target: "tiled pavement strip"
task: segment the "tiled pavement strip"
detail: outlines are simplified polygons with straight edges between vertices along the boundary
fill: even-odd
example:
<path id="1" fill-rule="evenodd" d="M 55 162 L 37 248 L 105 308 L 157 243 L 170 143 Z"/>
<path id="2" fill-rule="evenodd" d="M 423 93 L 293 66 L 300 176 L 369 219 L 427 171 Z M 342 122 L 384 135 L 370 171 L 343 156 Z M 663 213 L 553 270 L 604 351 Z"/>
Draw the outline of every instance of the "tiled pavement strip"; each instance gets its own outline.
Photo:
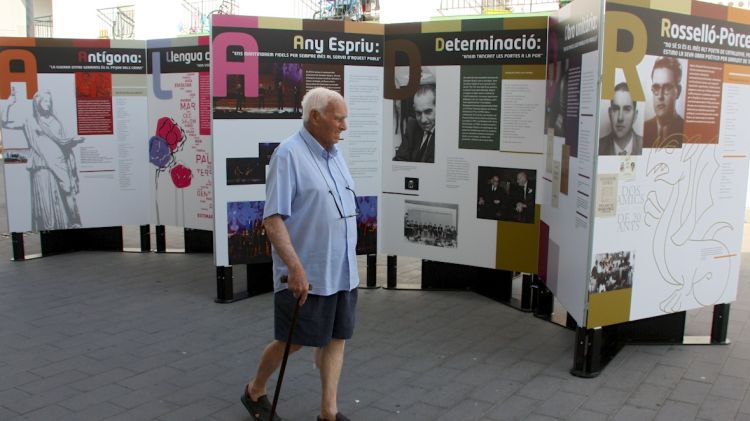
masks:
<path id="1" fill-rule="evenodd" d="M 0 420 L 250 420 L 238 397 L 272 332 L 270 293 L 231 304 L 215 304 L 215 270 L 211 254 L 180 254 L 81 252 L 12 263 L 10 238 L 0 236 Z M 598 377 L 587 380 L 569 375 L 573 357 L 573 332 L 470 292 L 361 290 L 357 332 L 347 347 L 345 364 L 340 386 L 340 410 L 355 420 L 606 420 L 722 420 L 750 420 L 750 280 L 750 254 L 745 253 L 738 302 L 732 303 L 728 346 L 626 346 Z M 290 357 L 278 411 L 287 420 L 315 420 L 319 403 L 319 382 L 309 349 Z M 709 334 L 711 309 L 689 312 L 687 334 Z M 399 258 L 399 285 L 419 283 L 419 260 Z M 385 256 L 379 256 L 378 285 L 385 284 Z M 364 260 L 359 261 L 364 280 Z"/>
<path id="2" fill-rule="evenodd" d="M 0 420 L 249 420 L 238 398 L 272 332 L 271 298 L 268 294 L 228 305 L 215 304 L 214 266 L 211 255 L 82 252 L 20 262 L 10 262 L 10 239 L 3 236 L 0 240 Z M 750 289 L 747 284 L 748 266 L 745 262 L 738 301 L 732 304 L 728 346 L 629 346 L 622 350 L 597 379 L 582 379 L 571 376 L 573 332 L 469 292 L 361 290 L 357 333 L 348 346 L 340 388 L 340 410 L 355 420 L 363 420 L 658 419 L 750 419 Z M 288 420 L 315 420 L 319 398 L 319 381 L 308 349 L 291 357 L 278 410 Z M 710 325 L 710 311 L 690 312 L 690 328 L 705 335 Z M 400 280 L 413 283 L 419 275 L 418 260 L 401 259 Z M 384 283 L 383 257 L 377 282 Z"/>

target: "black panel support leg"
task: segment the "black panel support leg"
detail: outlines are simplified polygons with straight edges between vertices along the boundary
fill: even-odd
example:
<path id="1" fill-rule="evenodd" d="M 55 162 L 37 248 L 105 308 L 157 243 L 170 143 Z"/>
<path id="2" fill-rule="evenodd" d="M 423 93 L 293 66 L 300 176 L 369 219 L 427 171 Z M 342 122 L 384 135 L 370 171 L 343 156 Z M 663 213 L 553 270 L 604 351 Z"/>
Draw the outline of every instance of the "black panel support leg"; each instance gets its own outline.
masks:
<path id="1" fill-rule="evenodd" d="M 387 289 L 395 289 L 397 286 L 397 256 L 393 255 L 387 255 Z"/>
<path id="2" fill-rule="evenodd" d="M 150 234 L 150 225 L 140 225 L 140 242 L 141 252 L 149 252 L 151 247 Z"/>
<path id="3" fill-rule="evenodd" d="M 718 304 L 714 306 L 711 334 L 711 344 L 729 344 L 730 342 L 727 338 L 729 317 L 730 303 Z"/>
<path id="4" fill-rule="evenodd" d="M 213 235 L 212 231 L 188 228 L 183 228 L 184 238 L 184 245 L 185 253 L 213 253 Z"/>
<path id="5" fill-rule="evenodd" d="M 521 298 L 520 305 L 520 309 L 527 312 L 532 310 L 532 274 L 523 274 L 522 277 Z"/>
<path id="6" fill-rule="evenodd" d="M 217 297 L 214 302 L 221 303 L 229 303 L 234 301 L 232 266 L 217 266 Z"/>
<path id="7" fill-rule="evenodd" d="M 590 378 L 595 377 L 601 372 L 602 368 L 601 360 L 603 339 L 603 333 L 601 328 L 587 329 L 579 326 L 576 330 L 576 339 L 574 355 L 574 365 L 570 372 L 577 377 Z"/>
<path id="8" fill-rule="evenodd" d="M 11 233 L 12 245 L 13 261 L 21 261 L 25 260 L 25 252 L 23 234 L 18 232 Z"/>
<path id="9" fill-rule="evenodd" d="M 368 289 L 372 289 L 377 288 L 377 255 L 373 254 L 367 254 L 367 271 L 366 286 Z"/>
<path id="10" fill-rule="evenodd" d="M 166 233 L 164 225 L 156 225 L 156 249 L 157 253 L 166 253 Z"/>
<path id="11" fill-rule="evenodd" d="M 550 290 L 535 276 L 534 282 L 535 290 L 534 316 L 548 320 L 552 317 L 554 303 L 554 296 Z"/>

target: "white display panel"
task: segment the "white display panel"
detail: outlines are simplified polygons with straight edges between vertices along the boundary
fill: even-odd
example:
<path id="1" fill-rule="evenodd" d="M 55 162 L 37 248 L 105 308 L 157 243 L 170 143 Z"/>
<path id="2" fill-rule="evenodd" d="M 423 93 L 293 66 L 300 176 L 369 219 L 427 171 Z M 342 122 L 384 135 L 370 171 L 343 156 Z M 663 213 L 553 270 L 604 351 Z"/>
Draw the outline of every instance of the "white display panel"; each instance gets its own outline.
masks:
<path id="1" fill-rule="evenodd" d="M 212 48 L 212 111 L 214 188 L 215 258 L 217 266 L 270 261 L 270 247 L 262 227 L 262 213 L 265 201 L 265 177 L 269 160 L 276 146 L 298 132 L 303 126 L 300 101 L 308 90 L 318 86 L 324 86 L 342 93 L 348 109 L 347 128 L 337 146 L 344 156 L 353 179 L 360 212 L 357 220 L 358 238 L 357 253 L 373 253 L 377 251 L 377 233 L 378 197 L 381 187 L 382 97 L 383 82 L 382 57 L 374 45 L 382 45 L 382 25 L 347 25 L 346 34 L 339 33 L 344 28 L 337 23 L 240 16 L 215 16 L 213 22 L 214 32 Z M 339 44 L 316 38 L 323 36 L 316 32 L 307 33 L 303 28 L 308 25 L 320 25 L 339 41 L 350 38 L 360 42 L 366 38 L 369 51 L 350 51 L 347 55 L 338 50 Z M 242 56 L 242 60 L 230 59 L 216 52 L 236 48 L 228 57 Z M 318 45 L 326 51 L 307 50 Z M 308 43 L 299 43 L 300 37 L 307 37 Z"/>
<path id="2" fill-rule="evenodd" d="M 723 6 L 714 6 L 714 11 L 686 2 L 675 2 L 674 9 L 657 10 L 607 2 L 604 46 L 597 168 L 596 214 L 592 235 L 592 247 L 588 272 L 588 307 L 587 326 L 596 327 L 669 314 L 733 301 L 736 297 L 739 274 L 746 188 L 736 180 L 747 180 L 749 145 L 742 138 L 750 128 L 746 120 L 749 73 L 744 50 L 727 42 L 698 37 L 687 39 L 668 28 L 680 26 L 684 29 L 712 26 L 742 32 L 749 30 L 742 18 Z M 631 50 L 616 50 L 622 36 L 633 40 Z"/>
<path id="3" fill-rule="evenodd" d="M 598 86 L 600 63 L 598 23 L 602 5 L 597 1 L 580 0 L 565 7 L 551 20 L 548 58 L 546 132 L 542 137 L 546 144 L 544 187 L 545 199 L 542 206 L 543 238 L 540 245 L 546 258 L 546 267 L 539 273 L 547 286 L 579 325 L 585 325 L 587 304 L 586 297 L 592 214 L 592 202 L 597 184 L 594 167 L 597 139 Z"/>
<path id="4" fill-rule="evenodd" d="M 170 225 L 203 230 L 213 230 L 212 143 L 210 124 L 209 50 L 207 37 L 200 42 L 198 37 L 148 41 L 148 54 L 150 62 L 150 73 L 148 77 L 148 117 L 150 157 L 149 176 L 153 198 L 152 219 L 156 225 Z"/>
<path id="5" fill-rule="evenodd" d="M 0 54 L 25 62 L 25 73 L 2 76 L 11 80 L 6 92 L 0 96 L 0 110 L 3 114 L 3 128 L 6 190 L 10 232 L 149 224 L 149 196 L 147 178 L 148 152 L 147 146 L 146 109 L 145 42 L 113 42 L 108 50 L 105 45 L 88 41 L 62 40 L 53 45 L 36 45 L 33 40 L 19 43 L 17 39 L 0 39 Z"/>
<path id="6" fill-rule="evenodd" d="M 390 47 L 384 54 L 397 56 L 390 68 L 386 60 L 386 83 L 394 83 L 393 87 L 386 86 L 384 108 L 382 252 L 450 263 L 535 273 L 538 266 L 538 204 L 541 198 L 538 192 L 543 166 L 543 144 L 538 135 L 544 127 L 544 105 L 539 99 L 545 94 L 544 72 L 547 19 L 515 19 L 513 29 L 504 30 L 504 19 L 446 21 L 435 27 L 405 24 L 385 36 Z"/>

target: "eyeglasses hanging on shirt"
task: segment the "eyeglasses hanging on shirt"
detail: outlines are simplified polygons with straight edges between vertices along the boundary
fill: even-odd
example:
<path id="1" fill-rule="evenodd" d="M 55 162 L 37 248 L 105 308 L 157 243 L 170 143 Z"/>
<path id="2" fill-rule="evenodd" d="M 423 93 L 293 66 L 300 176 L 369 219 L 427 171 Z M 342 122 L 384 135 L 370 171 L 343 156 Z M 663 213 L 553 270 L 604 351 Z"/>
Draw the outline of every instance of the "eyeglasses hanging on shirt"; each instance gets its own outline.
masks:
<path id="1" fill-rule="evenodd" d="M 333 200 L 341 219 L 345 219 L 359 216 L 361 212 L 357 196 L 354 190 L 347 184 L 344 188 L 351 192 L 353 196 L 355 207 L 355 213 L 345 215 L 342 210 L 343 206 L 343 198 L 340 206 L 333 192 L 333 189 L 321 169 L 314 154 L 309 145 L 305 142 L 306 145 L 316 166 L 328 189 L 329 194 Z M 333 162 L 344 180 L 346 179 L 335 160 Z"/>
<path id="2" fill-rule="evenodd" d="M 333 199 L 341 219 L 351 218 L 352 217 L 356 217 L 360 215 L 360 208 L 357 196 L 354 190 L 347 185 L 345 188 L 352 193 L 354 199 L 355 207 L 355 213 L 348 215 L 344 215 L 331 189 L 329 187 L 329 193 Z M 343 206 L 343 201 L 342 204 Z"/>

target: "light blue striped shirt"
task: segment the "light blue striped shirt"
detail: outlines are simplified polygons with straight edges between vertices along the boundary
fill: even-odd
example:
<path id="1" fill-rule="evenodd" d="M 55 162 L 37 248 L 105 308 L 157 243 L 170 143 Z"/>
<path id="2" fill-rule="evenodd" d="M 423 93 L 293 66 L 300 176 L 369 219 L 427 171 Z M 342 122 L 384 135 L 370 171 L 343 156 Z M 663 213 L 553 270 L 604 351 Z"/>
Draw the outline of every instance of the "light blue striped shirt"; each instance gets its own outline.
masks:
<path id="1" fill-rule="evenodd" d="M 300 131 L 280 144 L 272 155 L 266 182 L 266 200 L 263 218 L 277 214 L 281 215 L 286 225 L 293 246 L 301 261 L 311 285 L 311 294 L 327 296 L 343 290 L 350 290 L 357 287 L 359 283 L 356 254 L 357 231 L 354 183 L 347 166 L 336 144 L 327 152 L 303 126 Z M 272 248 L 274 291 L 284 290 L 288 286 L 280 282 L 281 277 L 288 274 L 288 268 L 276 251 Z"/>

